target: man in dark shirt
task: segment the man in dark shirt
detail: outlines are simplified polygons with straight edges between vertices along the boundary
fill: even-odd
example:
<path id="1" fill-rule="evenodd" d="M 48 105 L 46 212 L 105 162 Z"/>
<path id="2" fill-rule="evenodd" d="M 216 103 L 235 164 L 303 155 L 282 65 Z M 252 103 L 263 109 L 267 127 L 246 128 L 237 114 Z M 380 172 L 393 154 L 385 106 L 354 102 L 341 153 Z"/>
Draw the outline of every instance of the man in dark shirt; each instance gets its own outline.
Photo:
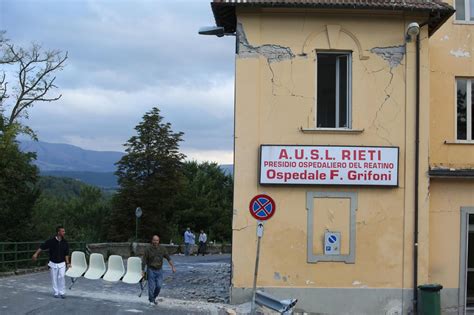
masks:
<path id="1" fill-rule="evenodd" d="M 69 247 L 68 242 L 64 239 L 65 231 L 64 227 L 58 226 L 56 229 L 56 236 L 44 242 L 33 255 L 32 259 L 36 261 L 41 251 L 45 250 L 49 250 L 49 261 L 48 266 L 50 267 L 50 271 L 55 298 L 65 298 L 65 269 L 70 267 L 69 254 Z"/>
<path id="2" fill-rule="evenodd" d="M 163 264 L 163 257 L 167 260 L 172 269 L 173 273 L 176 272 L 174 265 L 168 253 L 166 248 L 160 245 L 160 239 L 158 235 L 153 235 L 152 242 L 151 246 L 147 247 L 144 254 L 142 262 L 142 270 L 145 270 L 145 266 L 147 266 L 147 273 L 148 287 L 149 301 L 151 305 L 156 305 L 157 303 L 156 299 L 160 292 L 163 281 L 163 272 L 162 268 Z"/>

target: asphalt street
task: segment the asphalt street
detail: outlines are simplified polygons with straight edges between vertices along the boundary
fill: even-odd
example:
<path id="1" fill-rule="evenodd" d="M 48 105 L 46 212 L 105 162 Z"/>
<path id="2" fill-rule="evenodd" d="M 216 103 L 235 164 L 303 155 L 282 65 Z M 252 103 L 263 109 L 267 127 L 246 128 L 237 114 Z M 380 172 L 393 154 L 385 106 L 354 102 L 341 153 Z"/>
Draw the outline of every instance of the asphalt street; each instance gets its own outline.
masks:
<path id="1" fill-rule="evenodd" d="M 72 290 L 67 289 L 67 296 L 65 300 L 53 298 L 49 273 L 45 272 L 0 278 L 0 314 L 157 314 L 225 314 L 224 310 L 227 306 L 223 303 L 228 301 L 230 274 L 230 255 L 224 255 L 194 256 L 188 257 L 176 255 L 173 258 L 177 271 L 174 275 L 165 261 L 164 266 L 164 285 L 159 300 L 158 306 L 149 306 L 146 288 L 141 298 L 137 297 L 140 291 L 138 285 L 129 285 L 121 282 L 111 283 L 101 280 L 90 280 L 83 278 L 78 279 Z M 70 284 L 70 279 L 66 277 L 66 287 Z"/>

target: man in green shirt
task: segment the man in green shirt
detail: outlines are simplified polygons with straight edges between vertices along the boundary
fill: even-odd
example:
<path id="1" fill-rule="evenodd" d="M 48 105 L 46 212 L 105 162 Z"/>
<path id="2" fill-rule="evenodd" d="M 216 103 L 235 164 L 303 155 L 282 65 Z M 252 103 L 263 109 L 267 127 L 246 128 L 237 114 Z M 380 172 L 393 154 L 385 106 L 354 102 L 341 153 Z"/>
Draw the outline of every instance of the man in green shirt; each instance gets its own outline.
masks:
<path id="1" fill-rule="evenodd" d="M 160 292 L 163 281 L 163 272 L 162 268 L 163 264 L 163 257 L 167 260 L 171 268 L 173 273 L 177 271 L 176 270 L 166 248 L 160 245 L 160 239 L 158 235 L 154 235 L 152 239 L 151 246 L 147 247 L 144 254 L 142 261 L 142 270 L 145 270 L 145 266 L 147 267 L 146 271 L 147 273 L 148 287 L 149 301 L 151 305 L 156 305 L 157 303 L 156 299 Z"/>

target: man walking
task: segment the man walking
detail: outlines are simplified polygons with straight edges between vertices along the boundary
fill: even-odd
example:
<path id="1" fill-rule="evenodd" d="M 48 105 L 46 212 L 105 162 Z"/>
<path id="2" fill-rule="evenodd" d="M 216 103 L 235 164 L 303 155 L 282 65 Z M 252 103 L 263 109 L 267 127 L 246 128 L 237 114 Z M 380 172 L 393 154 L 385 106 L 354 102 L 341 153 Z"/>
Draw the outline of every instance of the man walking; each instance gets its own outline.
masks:
<path id="1" fill-rule="evenodd" d="M 206 248 L 207 236 L 202 229 L 199 236 L 199 247 L 198 254 L 201 253 L 203 257 L 205 254 Z"/>
<path id="2" fill-rule="evenodd" d="M 69 247 L 68 242 L 64 239 L 65 233 L 65 228 L 59 225 L 56 229 L 56 236 L 44 242 L 37 250 L 32 257 L 33 261 L 36 261 L 41 251 L 45 250 L 49 250 L 49 262 L 48 264 L 50 271 L 55 298 L 65 298 L 65 269 L 70 267 L 69 254 Z"/>
<path id="3" fill-rule="evenodd" d="M 190 255 L 191 247 L 195 242 L 195 235 L 192 233 L 190 228 L 188 227 L 184 234 L 185 248 L 185 256 L 189 256 Z"/>
<path id="4" fill-rule="evenodd" d="M 160 239 L 158 235 L 154 235 L 152 239 L 151 246 L 147 247 L 144 254 L 142 262 L 142 270 L 145 270 L 146 265 L 147 278 L 148 282 L 148 292 L 150 305 L 157 305 L 156 299 L 160 292 L 162 286 L 163 280 L 163 272 L 162 268 L 163 264 L 163 258 L 165 258 L 168 262 L 171 267 L 173 274 L 176 270 L 166 248 L 160 245 Z"/>

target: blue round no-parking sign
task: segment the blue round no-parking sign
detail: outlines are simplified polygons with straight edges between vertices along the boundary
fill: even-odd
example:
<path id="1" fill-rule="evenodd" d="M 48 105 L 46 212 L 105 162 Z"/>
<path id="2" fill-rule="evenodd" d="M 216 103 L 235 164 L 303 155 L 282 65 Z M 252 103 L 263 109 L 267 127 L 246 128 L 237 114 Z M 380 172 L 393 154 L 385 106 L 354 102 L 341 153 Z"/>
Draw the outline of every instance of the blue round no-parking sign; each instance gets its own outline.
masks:
<path id="1" fill-rule="evenodd" d="M 260 194 L 252 198 L 249 205 L 249 210 L 252 216 L 256 219 L 260 221 L 264 221 L 269 219 L 275 214 L 276 206 L 274 200 L 269 196 L 264 194 Z"/>

